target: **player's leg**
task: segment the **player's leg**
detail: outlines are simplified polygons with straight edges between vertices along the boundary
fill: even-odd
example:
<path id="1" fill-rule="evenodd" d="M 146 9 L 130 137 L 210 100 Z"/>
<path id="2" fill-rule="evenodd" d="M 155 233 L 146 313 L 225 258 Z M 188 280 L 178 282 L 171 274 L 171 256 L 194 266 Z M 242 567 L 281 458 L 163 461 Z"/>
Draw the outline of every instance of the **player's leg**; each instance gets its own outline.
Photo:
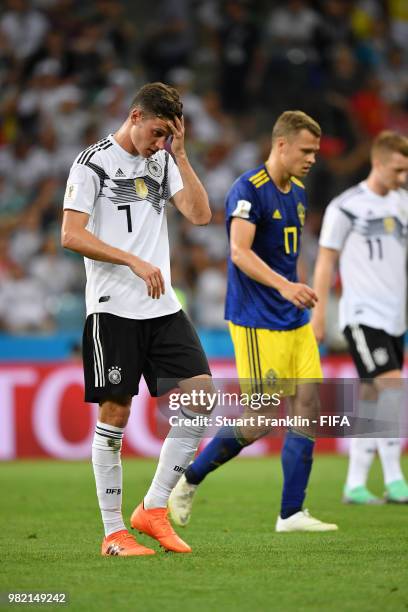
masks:
<path id="1" fill-rule="evenodd" d="M 147 554 L 154 554 L 154 551 L 139 545 L 126 529 L 123 521 L 121 508 L 122 500 L 122 475 L 121 452 L 123 433 L 129 417 L 132 396 L 138 392 L 138 387 L 137 364 L 129 353 L 129 345 L 132 350 L 137 341 L 130 342 L 135 326 L 133 322 L 108 314 L 95 313 L 87 317 L 83 337 L 83 358 L 85 382 L 85 401 L 90 402 L 98 402 L 100 406 L 92 447 L 92 461 L 96 484 L 98 500 L 104 525 L 105 535 L 102 545 L 102 555 L 125 556 Z"/>
<path id="2" fill-rule="evenodd" d="M 374 382 L 378 392 L 377 414 L 380 421 L 386 421 L 389 426 L 389 433 L 377 438 L 377 446 L 382 466 L 386 490 L 384 499 L 391 503 L 408 503 L 408 485 L 401 470 L 401 439 L 399 435 L 399 427 L 400 415 L 405 403 L 402 375 L 401 370 L 393 370 L 377 376 Z"/>
<path id="3" fill-rule="evenodd" d="M 383 431 L 382 436 L 374 438 L 355 438 L 351 440 L 350 460 L 344 500 L 353 503 L 381 503 L 380 499 L 372 495 L 365 486 L 372 458 L 376 448 L 380 454 L 386 483 L 386 498 L 399 503 L 406 503 L 408 495 L 408 488 L 400 468 L 400 442 L 396 428 L 399 418 L 399 409 L 404 405 L 401 372 L 403 360 L 403 337 L 394 337 L 381 330 L 362 325 L 347 326 L 344 331 L 354 363 L 361 379 L 374 383 L 369 385 L 362 385 L 363 392 L 359 406 L 359 414 L 368 419 L 372 410 L 381 430 L 386 426 L 387 432 Z M 371 386 L 373 393 L 369 396 L 366 391 Z"/>
<path id="4" fill-rule="evenodd" d="M 122 504 L 122 475 L 121 452 L 123 436 L 130 412 L 131 397 L 118 398 L 113 401 L 108 400 L 100 404 L 98 420 L 96 424 L 92 447 L 92 462 L 96 482 L 97 494 L 106 536 L 125 529 L 121 510 Z"/>
<path id="5" fill-rule="evenodd" d="M 198 486 L 208 474 L 226 463 L 235 457 L 247 446 L 267 433 L 265 430 L 256 430 L 252 427 L 241 428 L 230 425 L 221 428 L 216 435 L 186 470 L 171 494 L 169 501 L 169 508 L 173 521 L 180 526 L 184 526 L 190 521 L 193 499 Z M 256 329 L 230 324 L 231 337 L 233 342 L 237 369 L 242 391 L 248 392 L 249 388 L 255 388 L 262 383 L 262 372 L 268 370 L 261 360 L 266 355 L 271 355 L 268 332 L 263 335 Z M 262 351 L 263 344 L 268 342 L 268 346 Z"/>
<path id="6" fill-rule="evenodd" d="M 122 475 L 121 452 L 123 434 L 130 414 L 131 396 L 107 400 L 101 403 L 92 446 L 92 461 L 96 484 L 98 500 L 105 532 L 105 537 L 102 544 L 102 555 L 107 556 L 129 556 L 154 554 L 154 551 L 137 543 L 133 536 L 129 534 L 125 526 L 122 515 Z"/>
<path id="7" fill-rule="evenodd" d="M 282 449 L 281 459 L 284 479 L 280 512 L 276 524 L 276 531 L 282 532 L 295 531 L 328 531 L 337 530 L 337 525 L 323 522 L 309 515 L 308 511 L 303 509 L 303 505 L 312 468 L 313 458 L 315 427 L 312 421 L 317 420 L 320 410 L 319 390 L 318 383 L 323 379 L 318 348 L 310 323 L 291 332 L 293 363 L 291 375 L 296 386 L 295 394 L 290 399 L 290 415 L 304 419 L 305 425 L 293 428 L 287 432 Z M 298 418 L 299 423 L 303 422 Z"/>
<path id="8" fill-rule="evenodd" d="M 188 418 L 182 420 L 181 424 L 174 425 L 170 430 L 163 444 L 155 474 L 143 501 L 134 511 L 131 518 L 131 526 L 145 533 L 158 540 L 165 549 L 182 553 L 191 552 L 191 548 L 175 533 L 167 518 L 167 510 L 170 494 L 180 479 L 181 475 L 194 456 L 204 433 L 205 425 L 197 424 L 198 425 L 188 424 L 196 416 L 202 414 L 209 414 L 206 404 L 198 406 L 183 407 L 183 415 Z M 201 389 L 206 393 L 214 393 L 211 377 L 207 375 L 202 375 L 179 383 L 182 393 L 189 393 L 193 389 L 199 393 Z"/>
<path id="9" fill-rule="evenodd" d="M 191 548 L 176 535 L 167 518 L 167 506 L 170 494 L 195 454 L 205 430 L 205 424 L 194 424 L 193 419 L 195 415 L 209 415 L 208 404 L 204 401 L 196 406 L 193 401 L 188 407 L 183 407 L 181 414 L 186 419 L 180 419 L 177 425 L 172 426 L 163 444 L 155 474 L 143 502 L 135 510 L 131 518 L 131 525 L 157 539 L 164 548 L 177 552 L 191 552 Z M 157 393 L 159 379 L 165 380 L 172 379 L 177 381 L 182 393 L 189 394 L 195 391 L 198 398 L 203 391 L 203 397 L 214 392 L 209 366 L 197 335 L 187 317 L 181 312 L 152 323 L 152 342 L 144 375 L 147 383 L 153 394 Z"/>
<path id="10" fill-rule="evenodd" d="M 179 423 L 171 428 L 162 446 L 160 457 L 154 478 L 144 499 L 144 505 L 147 509 L 167 506 L 169 495 L 194 456 L 205 430 L 205 425 L 200 424 L 194 425 L 188 424 L 188 420 L 192 420 L 196 415 L 208 415 L 207 404 L 200 406 L 183 407 L 180 413 L 185 419 L 179 419 Z M 193 389 L 198 391 L 202 390 L 206 393 L 214 393 L 214 387 L 210 376 L 204 375 L 178 383 L 182 393 L 190 393 Z"/>
<path id="11" fill-rule="evenodd" d="M 220 429 L 217 434 L 196 458 L 187 468 L 170 495 L 169 502 L 169 508 L 172 520 L 179 526 L 185 526 L 190 521 L 194 496 L 199 485 L 209 473 L 217 469 L 235 457 L 247 446 L 251 444 L 261 437 L 266 434 L 259 432 L 255 438 L 252 431 L 251 434 L 241 433 L 240 427 L 226 426 Z"/>
<path id="12" fill-rule="evenodd" d="M 243 448 L 255 441 L 255 439 L 259 439 L 260 435 L 256 438 L 252 437 L 245 437 L 240 428 L 235 426 L 224 426 L 218 431 L 216 435 L 186 470 L 184 475 L 187 482 L 192 485 L 197 486 L 202 482 L 207 475 L 239 454 Z"/>
<path id="13" fill-rule="evenodd" d="M 361 381 L 359 401 L 357 415 L 368 423 L 376 418 L 376 412 L 378 395 L 375 387 L 372 382 L 376 367 L 372 352 L 372 343 L 375 339 L 375 332 L 362 325 L 354 325 L 344 328 L 344 335 L 347 341 L 350 353 Z M 350 438 L 349 465 L 343 495 L 344 503 L 363 504 L 378 504 L 382 501 L 369 491 L 366 486 L 368 476 L 377 448 L 377 439 L 373 437 L 368 437 L 360 435 Z M 359 430 L 359 434 L 365 434 Z"/>
<path id="14" fill-rule="evenodd" d="M 343 495 L 343 502 L 351 504 L 379 504 L 383 501 L 368 490 L 367 485 L 368 474 L 377 451 L 377 439 L 372 437 L 356 437 L 350 438 L 349 462 L 347 475 Z M 359 392 L 358 418 L 368 422 L 373 421 L 376 417 L 376 411 L 378 395 L 374 384 L 361 382 Z"/>
<path id="15" fill-rule="evenodd" d="M 293 428 L 286 433 L 281 456 L 284 481 L 281 502 L 281 509 L 276 524 L 276 531 L 280 532 L 301 531 L 330 531 L 337 530 L 337 525 L 323 522 L 311 516 L 308 511 L 303 509 L 303 505 L 311 472 L 313 460 L 314 440 L 312 427 L 308 426 Z M 291 400 L 291 414 L 310 422 L 318 417 L 320 407 L 318 392 L 318 385 L 314 383 L 298 384 L 295 395 Z"/>

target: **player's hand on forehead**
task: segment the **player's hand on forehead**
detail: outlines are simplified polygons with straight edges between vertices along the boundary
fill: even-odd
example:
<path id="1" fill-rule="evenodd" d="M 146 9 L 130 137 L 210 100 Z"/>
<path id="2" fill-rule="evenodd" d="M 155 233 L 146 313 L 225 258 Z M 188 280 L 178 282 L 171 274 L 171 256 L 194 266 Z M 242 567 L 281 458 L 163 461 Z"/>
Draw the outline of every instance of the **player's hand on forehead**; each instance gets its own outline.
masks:
<path id="1" fill-rule="evenodd" d="M 167 120 L 167 122 L 166 123 L 172 134 L 175 136 L 179 133 L 181 134 L 184 130 L 184 118 L 182 115 L 181 119 L 176 116 L 175 115 L 174 120 Z"/>
<path id="2" fill-rule="evenodd" d="M 173 121 L 169 120 L 166 122 L 171 134 L 172 135 L 174 139 L 178 139 L 183 138 L 184 134 L 184 116 L 180 119 L 176 116 Z"/>

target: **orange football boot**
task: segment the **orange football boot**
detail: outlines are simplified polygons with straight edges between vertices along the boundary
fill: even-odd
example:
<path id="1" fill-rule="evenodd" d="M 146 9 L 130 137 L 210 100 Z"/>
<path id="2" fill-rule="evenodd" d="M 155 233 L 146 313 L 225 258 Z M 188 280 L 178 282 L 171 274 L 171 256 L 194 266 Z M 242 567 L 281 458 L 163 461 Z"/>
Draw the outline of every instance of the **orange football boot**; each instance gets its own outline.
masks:
<path id="1" fill-rule="evenodd" d="M 192 552 L 191 547 L 182 540 L 176 533 L 172 527 L 167 516 L 168 512 L 167 508 L 157 508 L 146 510 L 142 502 L 134 511 L 130 519 L 131 527 L 157 540 L 163 548 L 169 551 L 181 553 L 188 553 Z"/>
<path id="2" fill-rule="evenodd" d="M 111 534 L 103 539 L 101 551 L 102 556 L 132 556 L 151 555 L 155 554 L 155 551 L 144 546 L 138 543 L 134 537 L 126 530 L 121 530 Z"/>

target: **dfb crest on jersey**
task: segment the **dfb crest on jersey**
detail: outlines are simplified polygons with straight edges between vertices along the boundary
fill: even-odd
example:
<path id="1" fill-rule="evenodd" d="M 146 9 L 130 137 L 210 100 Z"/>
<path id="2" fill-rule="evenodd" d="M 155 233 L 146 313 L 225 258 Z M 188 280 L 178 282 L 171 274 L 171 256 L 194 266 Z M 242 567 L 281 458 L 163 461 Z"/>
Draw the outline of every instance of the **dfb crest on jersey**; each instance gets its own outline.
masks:
<path id="1" fill-rule="evenodd" d="M 297 205 L 297 211 L 301 226 L 303 226 L 305 222 L 305 208 L 304 206 L 300 201 Z"/>
<path id="2" fill-rule="evenodd" d="M 154 178 L 159 178 L 162 174 L 162 168 L 159 163 L 153 160 L 148 160 L 147 163 L 147 170 L 150 175 Z"/>
<path id="3" fill-rule="evenodd" d="M 148 188 L 143 178 L 136 178 L 134 182 L 136 193 L 140 198 L 145 199 L 147 199 L 146 198 L 148 194 Z"/>
<path id="4" fill-rule="evenodd" d="M 116 385 L 120 383 L 122 379 L 121 370 L 121 368 L 117 366 L 112 366 L 114 367 L 109 368 L 108 375 L 109 382 Z"/>
<path id="5" fill-rule="evenodd" d="M 389 358 L 388 352 L 386 348 L 384 347 L 378 347 L 380 348 L 376 348 L 373 352 L 373 357 L 375 362 L 379 367 L 383 366 L 388 362 Z"/>
<path id="6" fill-rule="evenodd" d="M 384 217 L 383 223 L 385 231 L 390 234 L 394 232 L 396 225 L 395 221 L 393 217 L 386 217 L 385 219 Z"/>

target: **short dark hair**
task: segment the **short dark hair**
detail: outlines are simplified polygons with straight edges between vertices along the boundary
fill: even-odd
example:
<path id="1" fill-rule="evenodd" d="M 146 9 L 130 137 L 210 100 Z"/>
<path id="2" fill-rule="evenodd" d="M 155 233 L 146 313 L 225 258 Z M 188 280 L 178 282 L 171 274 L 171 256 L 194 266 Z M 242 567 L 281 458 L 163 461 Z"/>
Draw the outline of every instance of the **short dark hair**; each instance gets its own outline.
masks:
<path id="1" fill-rule="evenodd" d="M 180 94 L 175 88 L 160 82 L 154 82 L 143 85 L 137 93 L 131 104 L 130 111 L 139 106 L 145 115 L 174 120 L 175 117 L 181 118 L 183 105 L 180 99 Z"/>
<path id="2" fill-rule="evenodd" d="M 272 143 L 279 137 L 289 137 L 298 133 L 304 128 L 317 137 L 321 137 L 321 129 L 318 123 L 303 111 L 295 110 L 293 111 L 285 111 L 279 116 L 273 128 L 272 135 Z"/>

